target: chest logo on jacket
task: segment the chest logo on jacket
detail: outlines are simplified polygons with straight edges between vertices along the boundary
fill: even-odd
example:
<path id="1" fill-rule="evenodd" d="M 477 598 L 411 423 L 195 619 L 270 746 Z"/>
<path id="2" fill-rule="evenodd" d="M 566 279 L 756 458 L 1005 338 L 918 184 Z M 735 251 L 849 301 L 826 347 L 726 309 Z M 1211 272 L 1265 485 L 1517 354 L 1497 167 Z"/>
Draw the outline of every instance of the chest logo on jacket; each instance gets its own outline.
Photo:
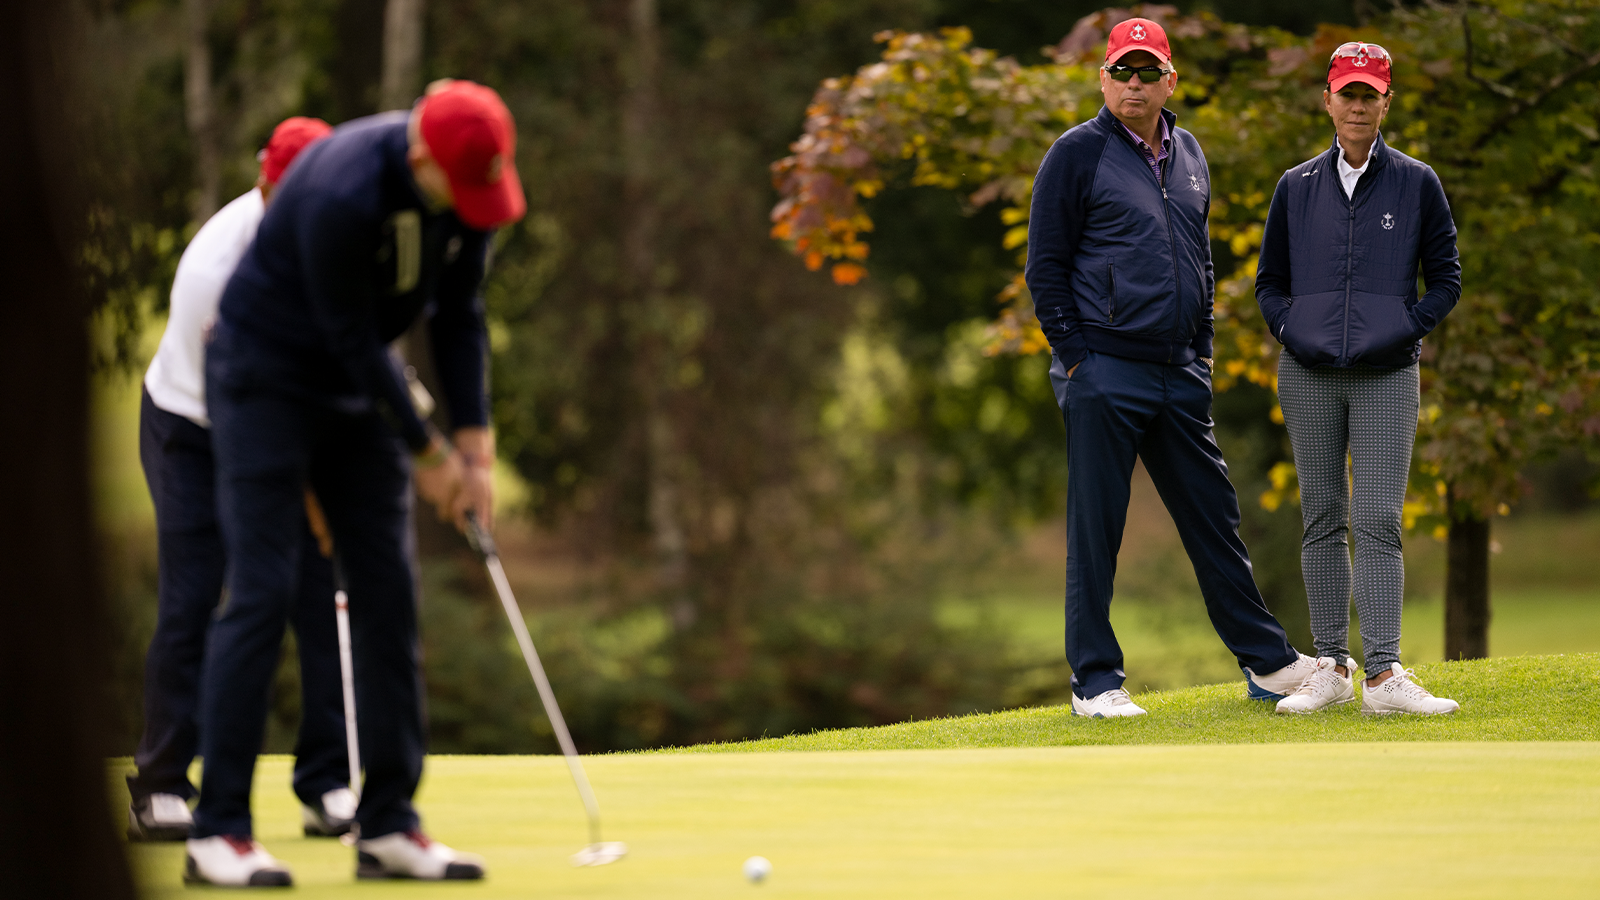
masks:
<path id="1" fill-rule="evenodd" d="M 1385 213 L 1382 220 L 1382 227 L 1386 230 L 1392 230 L 1394 227 L 1394 216 L 1390 213 Z"/>
<path id="2" fill-rule="evenodd" d="M 403 295 L 414 289 L 419 281 L 422 261 L 422 225 L 420 212 L 414 209 L 404 209 L 393 214 L 385 224 L 385 242 L 379 253 L 379 260 L 386 263 L 392 252 L 395 265 L 395 281 L 391 289 L 393 295 Z M 393 251 L 388 244 L 391 239 Z"/>
<path id="3" fill-rule="evenodd" d="M 1191 173 L 1188 177 L 1191 183 L 1191 189 L 1196 192 L 1200 192 L 1203 191 L 1203 187 L 1196 175 Z"/>

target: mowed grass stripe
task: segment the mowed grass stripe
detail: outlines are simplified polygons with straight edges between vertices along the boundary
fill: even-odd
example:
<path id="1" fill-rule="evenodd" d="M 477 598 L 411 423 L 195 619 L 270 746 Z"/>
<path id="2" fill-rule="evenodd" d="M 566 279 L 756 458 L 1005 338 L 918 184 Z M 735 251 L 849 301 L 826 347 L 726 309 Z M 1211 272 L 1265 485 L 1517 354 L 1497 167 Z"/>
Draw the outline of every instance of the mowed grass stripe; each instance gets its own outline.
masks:
<path id="1" fill-rule="evenodd" d="M 1035 708 L 854 729 L 831 730 L 762 740 L 700 745 L 663 752 L 686 753 L 922 749 L 1083 745 L 1439 741 L 1600 741 L 1600 652 L 1433 663 L 1415 666 L 1418 681 L 1437 695 L 1456 699 L 1463 707 L 1458 714 L 1434 717 L 1396 716 L 1371 717 L 1359 715 L 1359 700 L 1310 716 L 1277 715 L 1273 704 L 1245 699 L 1243 681 L 1134 695 L 1149 715 L 1117 720 L 1090 720 L 1073 716 L 1067 706 Z"/>
<path id="2" fill-rule="evenodd" d="M 1600 743 L 1408 743 L 1019 748 L 982 750 L 612 755 L 587 760 L 606 817 L 607 837 L 630 842 L 632 856 L 602 869 L 572 869 L 565 858 L 585 841 L 582 812 L 558 757 L 439 757 L 430 759 L 421 802 L 428 829 L 445 842 L 486 855 L 491 877 L 481 885 L 355 884 L 352 851 L 332 841 L 301 838 L 284 757 L 264 758 L 257 779 L 258 837 L 295 870 L 298 897 L 556 898 L 889 897 L 1261 898 L 1329 891 L 1331 886 L 1413 898 L 1594 897 L 1600 886 Z M 180 897 L 181 847 L 137 845 L 132 849 L 149 897 Z M 771 858 L 775 873 L 760 889 L 743 882 L 739 863 L 754 853 Z"/>

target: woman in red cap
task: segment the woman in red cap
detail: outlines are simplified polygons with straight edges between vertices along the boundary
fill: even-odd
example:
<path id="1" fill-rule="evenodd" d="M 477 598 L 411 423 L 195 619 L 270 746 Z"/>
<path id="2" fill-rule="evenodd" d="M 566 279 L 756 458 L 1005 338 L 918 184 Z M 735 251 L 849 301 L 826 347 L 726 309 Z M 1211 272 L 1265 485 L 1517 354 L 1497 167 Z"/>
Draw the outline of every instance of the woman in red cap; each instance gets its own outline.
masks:
<path id="1" fill-rule="evenodd" d="M 1279 398 L 1294 452 L 1303 516 L 1302 562 L 1318 668 L 1296 693 L 1278 702 L 1278 712 L 1309 713 L 1354 699 L 1353 661 L 1347 650 L 1351 596 L 1360 619 L 1365 674 L 1362 713 L 1454 713 L 1458 703 L 1429 694 L 1399 662 L 1403 583 L 1402 514 L 1419 408 L 1419 342 L 1451 311 L 1461 292 L 1454 222 L 1442 187 L 1432 168 L 1387 146 L 1379 130 L 1392 102 L 1390 54 L 1376 43 L 1350 42 L 1337 47 L 1330 60 L 1324 102 L 1337 134 L 1329 150 L 1283 174 L 1271 203 L 1259 261 L 1256 291 L 1264 319 L 1284 349 L 1279 361 Z M 1348 545 L 1351 522 L 1356 542 L 1353 574 Z M 1418 297 L 1419 271 L 1428 290 Z"/>

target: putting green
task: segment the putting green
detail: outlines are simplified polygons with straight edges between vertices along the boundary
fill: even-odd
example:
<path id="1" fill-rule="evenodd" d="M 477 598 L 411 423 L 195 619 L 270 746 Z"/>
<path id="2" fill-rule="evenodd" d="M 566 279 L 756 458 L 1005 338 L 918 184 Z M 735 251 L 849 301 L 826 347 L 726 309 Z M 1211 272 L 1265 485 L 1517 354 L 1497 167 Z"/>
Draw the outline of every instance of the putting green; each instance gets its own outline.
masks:
<path id="1" fill-rule="evenodd" d="M 294 869 L 300 897 L 531 898 L 899 897 L 1251 898 L 1299 892 L 1372 892 L 1412 898 L 1595 897 L 1600 884 L 1600 741 L 1086 747 L 797 753 L 612 755 L 586 761 L 606 816 L 607 838 L 630 842 L 632 856 L 607 868 L 573 869 L 566 858 L 586 841 L 581 808 L 559 757 L 431 757 L 420 801 L 429 830 L 442 841 L 486 856 L 490 878 L 481 884 L 355 883 L 352 850 L 332 841 L 301 838 L 285 757 L 263 757 L 256 783 L 258 838 Z M 135 845 L 132 854 L 149 897 L 180 897 L 181 845 Z M 759 888 L 743 882 L 739 865 L 757 853 L 773 860 L 774 874 Z"/>

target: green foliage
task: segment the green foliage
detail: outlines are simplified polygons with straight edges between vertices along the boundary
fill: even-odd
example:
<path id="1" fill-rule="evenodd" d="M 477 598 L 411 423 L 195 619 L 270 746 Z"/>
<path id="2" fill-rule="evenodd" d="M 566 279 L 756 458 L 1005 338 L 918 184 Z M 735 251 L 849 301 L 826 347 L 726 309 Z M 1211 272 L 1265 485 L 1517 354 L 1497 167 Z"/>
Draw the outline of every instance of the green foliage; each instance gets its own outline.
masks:
<path id="1" fill-rule="evenodd" d="M 1000 634 L 981 624 L 950 628 L 909 609 L 927 601 L 881 586 L 870 596 L 853 595 L 848 588 L 802 596 L 781 586 L 751 593 L 751 613 L 738 640 L 673 629 L 663 610 L 645 605 L 622 610 L 540 605 L 535 597 L 521 597 L 529 628 L 578 744 L 587 750 L 617 750 L 808 731 L 820 727 L 875 724 L 993 707 L 1010 673 Z M 554 738 L 493 592 L 481 574 L 458 561 L 430 565 L 422 614 L 432 751 L 448 753 L 556 752 Z"/>
<path id="2" fill-rule="evenodd" d="M 1503 3 L 1397 8 L 1359 31 L 1324 25 L 1312 38 L 1224 23 L 1209 15 L 1175 16 L 1170 8 L 1133 9 L 1166 21 L 1181 79 L 1172 105 L 1208 151 L 1213 179 L 1212 233 L 1219 274 L 1216 302 L 1219 390 L 1241 380 L 1271 386 L 1278 347 L 1265 333 L 1253 296 L 1255 258 L 1267 205 L 1282 170 L 1325 149 L 1330 133 L 1319 97 L 1328 53 L 1340 42 L 1357 37 L 1382 41 L 1399 60 L 1388 137 L 1392 145 L 1435 166 L 1452 200 L 1465 270 L 1460 307 L 1424 345 L 1424 411 L 1407 523 L 1441 528 L 1448 494 L 1458 515 L 1486 516 L 1518 499 L 1520 469 L 1542 455 L 1600 434 L 1600 370 L 1595 356 L 1600 327 L 1595 248 L 1600 222 L 1592 165 L 1600 142 L 1594 84 L 1600 77 L 1600 7 L 1591 2 Z M 1029 177 L 1059 129 L 1089 116 L 1096 101 L 1093 75 L 1107 28 L 1126 13 L 1109 11 L 1086 19 L 1043 66 L 1022 66 L 971 45 L 968 31 L 887 35 L 883 61 L 821 84 L 793 154 L 773 165 L 782 197 L 773 211 L 775 237 L 787 240 L 813 270 L 833 258 L 835 280 L 859 280 L 872 222 L 862 202 L 883 190 L 882 168 L 901 158 L 916 160 L 908 181 L 966 193 L 973 206 L 1004 198 L 1005 248 L 1025 244 Z M 1037 353 L 1044 349 L 1020 276 L 1000 296 L 1010 303 L 991 327 L 994 351 Z M 1275 506 L 1294 486 L 1283 468 L 1265 503 Z"/>

